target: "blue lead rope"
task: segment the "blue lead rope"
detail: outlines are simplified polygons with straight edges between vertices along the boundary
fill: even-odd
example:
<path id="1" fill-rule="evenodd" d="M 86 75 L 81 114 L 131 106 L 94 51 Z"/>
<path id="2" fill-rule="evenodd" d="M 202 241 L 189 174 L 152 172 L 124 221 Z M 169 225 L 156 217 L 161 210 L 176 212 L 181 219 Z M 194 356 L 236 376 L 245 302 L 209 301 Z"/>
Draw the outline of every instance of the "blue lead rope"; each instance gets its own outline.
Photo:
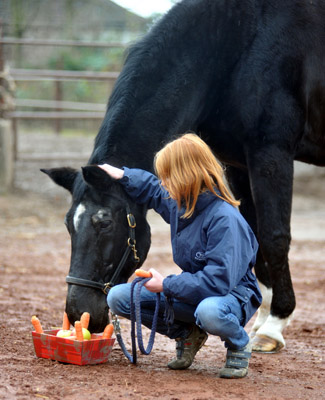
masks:
<path id="1" fill-rule="evenodd" d="M 147 348 L 144 348 L 141 323 L 141 290 L 145 283 L 149 281 L 152 278 L 135 278 L 131 285 L 131 300 L 130 309 L 131 331 L 131 338 L 132 354 L 129 353 L 124 344 L 120 331 L 119 322 L 115 315 L 114 327 L 117 340 L 124 354 L 132 364 L 137 364 L 136 339 L 137 335 L 138 347 L 142 354 L 148 355 L 151 353 L 153 346 L 156 332 L 158 317 L 160 302 L 160 293 L 156 293 L 156 303 L 152 326 Z M 135 286 L 137 285 L 135 296 L 134 297 Z"/>
<path id="2" fill-rule="evenodd" d="M 137 278 L 135 283 L 138 283 L 136 292 L 135 305 L 135 317 L 136 321 L 137 331 L 138 346 L 142 354 L 149 355 L 152 350 L 155 338 L 155 335 L 157 327 L 158 316 L 160 303 L 160 293 L 156 293 L 156 303 L 152 326 L 147 348 L 145 350 L 143 343 L 142 331 L 141 326 L 141 306 L 140 302 L 141 296 L 141 290 L 144 284 L 152 278 L 147 278 L 145 279 L 141 278 Z M 136 322 L 134 320 L 133 324 Z"/>

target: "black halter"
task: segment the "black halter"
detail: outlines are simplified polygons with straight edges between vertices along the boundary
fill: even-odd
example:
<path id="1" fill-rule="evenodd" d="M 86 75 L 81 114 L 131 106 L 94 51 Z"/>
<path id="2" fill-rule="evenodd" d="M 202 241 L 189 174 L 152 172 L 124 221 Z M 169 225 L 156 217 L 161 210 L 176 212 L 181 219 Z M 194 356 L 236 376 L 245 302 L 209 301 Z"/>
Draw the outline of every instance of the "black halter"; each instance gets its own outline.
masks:
<path id="1" fill-rule="evenodd" d="M 116 281 L 120 274 L 126 262 L 131 251 L 133 251 L 133 256 L 137 265 L 141 259 L 137 255 L 135 234 L 136 222 L 135 218 L 133 214 L 131 214 L 130 208 L 128 204 L 126 204 L 126 213 L 129 230 L 129 236 L 127 242 L 127 246 L 122 257 L 109 282 L 105 283 L 98 282 L 69 276 L 66 277 L 66 283 L 96 289 L 102 290 L 106 294 L 116 283 Z"/>

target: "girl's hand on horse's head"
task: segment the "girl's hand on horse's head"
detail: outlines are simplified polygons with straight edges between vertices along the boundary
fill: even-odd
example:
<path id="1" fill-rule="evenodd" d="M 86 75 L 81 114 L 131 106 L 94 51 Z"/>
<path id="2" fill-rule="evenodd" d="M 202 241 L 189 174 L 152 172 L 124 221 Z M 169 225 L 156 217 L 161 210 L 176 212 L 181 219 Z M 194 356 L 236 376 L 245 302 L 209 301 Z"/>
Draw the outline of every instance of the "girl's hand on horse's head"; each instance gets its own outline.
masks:
<path id="1" fill-rule="evenodd" d="M 152 275 L 152 277 L 144 286 L 150 291 L 154 293 L 162 292 L 163 290 L 163 282 L 164 278 L 159 272 L 152 268 L 150 268 L 149 271 Z"/>
<path id="2" fill-rule="evenodd" d="M 97 165 L 102 169 L 109 175 L 114 179 L 121 179 L 124 175 L 124 170 L 119 168 L 114 167 L 108 164 Z"/>

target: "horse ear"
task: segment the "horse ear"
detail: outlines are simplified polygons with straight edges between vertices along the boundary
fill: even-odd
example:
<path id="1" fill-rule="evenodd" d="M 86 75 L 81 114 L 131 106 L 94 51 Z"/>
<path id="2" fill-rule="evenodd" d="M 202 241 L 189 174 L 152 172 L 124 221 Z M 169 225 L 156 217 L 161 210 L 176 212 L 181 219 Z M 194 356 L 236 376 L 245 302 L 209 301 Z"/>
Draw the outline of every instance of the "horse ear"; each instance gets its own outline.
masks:
<path id="1" fill-rule="evenodd" d="M 78 174 L 78 171 L 72 168 L 66 167 L 61 167 L 63 168 L 41 169 L 41 173 L 42 172 L 46 174 L 57 184 L 61 186 L 66 189 L 72 194 L 73 190 L 73 186 L 76 178 Z"/>
<path id="2" fill-rule="evenodd" d="M 107 190 L 111 185 L 113 181 L 113 180 L 106 172 L 96 165 L 91 165 L 83 167 L 82 166 L 82 171 L 83 177 L 86 183 L 91 186 L 98 189 L 103 190 Z"/>

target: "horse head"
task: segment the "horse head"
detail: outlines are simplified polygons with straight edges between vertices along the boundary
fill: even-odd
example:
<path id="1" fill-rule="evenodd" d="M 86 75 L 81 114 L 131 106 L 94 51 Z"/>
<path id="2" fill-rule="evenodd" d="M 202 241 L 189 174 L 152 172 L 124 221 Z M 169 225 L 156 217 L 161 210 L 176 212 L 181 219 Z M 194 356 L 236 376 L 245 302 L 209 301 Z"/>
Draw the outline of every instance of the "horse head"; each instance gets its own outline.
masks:
<path id="1" fill-rule="evenodd" d="M 106 294 L 110 286 L 126 282 L 136 268 L 144 262 L 150 246 L 150 228 L 146 220 L 146 209 L 133 203 L 127 196 L 120 184 L 111 178 L 97 166 L 87 166 L 82 168 L 82 172 L 69 168 L 56 168 L 43 170 L 54 182 L 68 190 L 72 195 L 72 204 L 65 218 L 65 223 L 71 238 L 71 257 L 69 274 L 67 278 L 68 288 L 66 303 L 66 311 L 72 325 L 86 310 L 91 315 L 89 328 L 91 332 L 102 332 L 108 321 L 108 307 L 106 301 Z"/>

